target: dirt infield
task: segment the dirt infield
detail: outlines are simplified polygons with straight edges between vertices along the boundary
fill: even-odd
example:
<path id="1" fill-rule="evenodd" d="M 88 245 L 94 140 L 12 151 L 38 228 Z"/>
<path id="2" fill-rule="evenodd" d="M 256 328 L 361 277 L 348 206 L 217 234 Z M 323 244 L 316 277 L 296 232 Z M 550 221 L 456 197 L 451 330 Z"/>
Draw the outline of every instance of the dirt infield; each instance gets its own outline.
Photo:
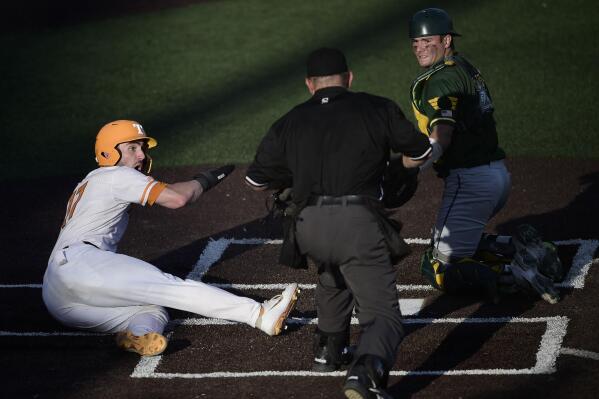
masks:
<path id="1" fill-rule="evenodd" d="M 43 305 L 39 288 L 47 260 L 62 221 L 67 199 L 79 177 L 53 178 L 4 184 L 4 205 L 0 210 L 5 227 L 0 234 L 4 244 L 3 271 L 0 279 L 2 396 L 9 398 L 233 398 L 341 398 L 342 373 L 323 375 L 310 374 L 314 305 L 315 270 L 294 270 L 276 265 L 280 233 L 277 223 L 265 217 L 265 194 L 252 192 L 243 185 L 244 167 L 239 167 L 231 177 L 192 206 L 176 211 L 160 208 L 132 209 L 129 229 L 119 251 L 148 261 L 177 276 L 196 278 L 262 300 L 279 291 L 282 284 L 297 281 L 304 287 L 286 334 L 273 338 L 246 326 L 205 319 L 192 314 L 171 310 L 170 346 L 160 358 L 143 358 L 116 350 L 111 336 L 86 334 L 64 328 L 50 318 Z M 430 173 L 422 175 L 420 187 L 415 197 L 395 215 L 404 222 L 404 233 L 414 252 L 399 265 L 398 286 L 408 334 L 401 347 L 390 384 L 394 397 L 436 398 L 563 397 L 592 398 L 599 389 L 599 315 L 597 311 L 599 226 L 599 161 L 513 159 L 508 162 L 513 178 L 513 192 L 506 207 L 491 224 L 488 230 L 508 234 L 520 223 L 531 223 L 557 243 L 560 257 L 570 272 L 561 284 L 562 302 L 552 306 L 527 295 L 510 296 L 497 305 L 482 303 L 476 298 L 442 296 L 428 288 L 417 267 L 439 203 L 442 182 Z M 167 181 L 187 179 L 201 168 L 158 169 L 155 177 Z M 353 326 L 353 340 L 358 338 L 358 327 Z"/>

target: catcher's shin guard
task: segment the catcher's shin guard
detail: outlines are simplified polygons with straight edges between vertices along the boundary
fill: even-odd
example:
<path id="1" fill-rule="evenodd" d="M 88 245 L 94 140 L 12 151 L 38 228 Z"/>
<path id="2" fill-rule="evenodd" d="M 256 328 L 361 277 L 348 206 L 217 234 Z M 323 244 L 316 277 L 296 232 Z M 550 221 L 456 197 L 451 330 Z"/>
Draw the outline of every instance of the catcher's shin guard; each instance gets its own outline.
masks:
<path id="1" fill-rule="evenodd" d="M 498 283 L 499 277 L 504 269 L 503 265 L 490 265 L 482 263 L 474 259 L 467 257 L 446 261 L 438 258 L 443 254 L 433 255 L 434 250 L 431 248 L 426 251 L 421 260 L 421 272 L 434 288 L 450 294 L 477 292 L 482 292 L 491 300 L 495 302 L 498 298 Z"/>

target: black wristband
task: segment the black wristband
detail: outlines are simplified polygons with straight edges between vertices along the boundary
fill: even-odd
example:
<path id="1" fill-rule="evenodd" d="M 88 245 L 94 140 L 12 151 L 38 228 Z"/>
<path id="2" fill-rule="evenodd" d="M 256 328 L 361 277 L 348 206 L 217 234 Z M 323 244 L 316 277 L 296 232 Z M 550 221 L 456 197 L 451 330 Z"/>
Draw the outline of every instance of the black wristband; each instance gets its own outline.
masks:
<path id="1" fill-rule="evenodd" d="M 207 191 L 210 187 L 211 189 L 211 185 L 208 179 L 202 174 L 198 175 L 193 178 L 198 181 L 202 187 L 203 191 Z"/>
<path id="2" fill-rule="evenodd" d="M 193 177 L 202 185 L 203 191 L 207 191 L 218 184 L 228 176 L 234 169 L 234 165 L 225 165 L 225 166 L 215 169 L 199 173 L 199 174 Z"/>

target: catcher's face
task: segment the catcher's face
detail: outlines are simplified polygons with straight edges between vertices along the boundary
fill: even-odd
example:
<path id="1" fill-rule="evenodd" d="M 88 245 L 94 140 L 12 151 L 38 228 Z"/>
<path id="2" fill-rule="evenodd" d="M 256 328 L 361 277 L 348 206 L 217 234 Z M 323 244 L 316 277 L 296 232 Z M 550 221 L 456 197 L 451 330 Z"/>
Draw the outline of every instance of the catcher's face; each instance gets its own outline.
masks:
<path id="1" fill-rule="evenodd" d="M 420 66 L 425 68 L 433 65 L 444 58 L 451 42 L 451 35 L 446 35 L 444 36 L 437 35 L 433 36 L 426 36 L 412 39 L 412 50 Z"/>
<path id="2" fill-rule="evenodd" d="M 136 169 L 140 171 L 142 170 L 143 162 L 146 157 L 144 150 L 144 141 L 133 141 L 135 142 L 120 143 L 117 147 L 121 154 L 121 158 L 117 165 L 130 167 Z"/>

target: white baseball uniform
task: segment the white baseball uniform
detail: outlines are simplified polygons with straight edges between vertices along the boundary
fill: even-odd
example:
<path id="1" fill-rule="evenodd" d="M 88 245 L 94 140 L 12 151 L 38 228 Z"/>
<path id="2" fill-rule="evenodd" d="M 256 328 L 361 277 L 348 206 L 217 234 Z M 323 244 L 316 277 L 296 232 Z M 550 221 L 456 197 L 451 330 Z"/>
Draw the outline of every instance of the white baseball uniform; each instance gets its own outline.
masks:
<path id="1" fill-rule="evenodd" d="M 43 283 L 43 300 L 50 313 L 59 321 L 68 326 L 92 331 L 113 332 L 129 330 L 137 336 L 152 332 L 162 333 L 168 320 L 167 307 L 195 313 L 204 316 L 242 322 L 254 327 L 258 318 L 261 305 L 252 299 L 238 296 L 201 282 L 182 279 L 164 272 L 150 264 L 132 257 L 116 253 L 117 246 L 125 231 L 128 221 L 128 211 L 130 204 L 153 205 L 166 185 L 132 168 L 123 166 L 100 167 L 91 172 L 77 186 L 68 202 L 65 219 L 59 237 L 50 257 Z"/>

